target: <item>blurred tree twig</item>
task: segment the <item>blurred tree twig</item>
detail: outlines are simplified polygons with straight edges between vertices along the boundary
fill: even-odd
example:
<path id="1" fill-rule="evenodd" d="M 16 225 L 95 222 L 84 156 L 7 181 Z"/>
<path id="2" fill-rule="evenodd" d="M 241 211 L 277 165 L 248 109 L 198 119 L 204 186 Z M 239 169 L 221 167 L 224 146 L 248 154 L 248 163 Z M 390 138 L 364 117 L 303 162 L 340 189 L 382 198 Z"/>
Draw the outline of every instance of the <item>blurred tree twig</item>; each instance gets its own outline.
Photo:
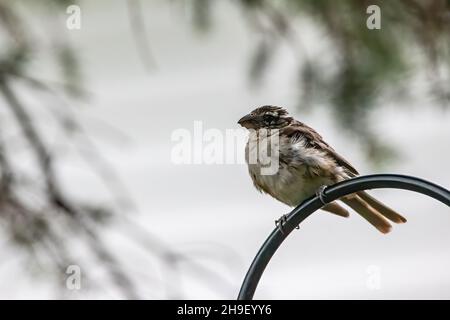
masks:
<path id="1" fill-rule="evenodd" d="M 153 70 L 156 66 L 155 59 L 152 53 L 150 46 L 143 14 L 142 6 L 140 0 L 127 0 L 127 5 L 129 20 L 131 26 L 132 32 L 140 58 L 145 68 L 149 71 Z"/>
<path id="2" fill-rule="evenodd" d="M 58 130 L 73 141 L 75 133 L 82 136 L 80 151 L 95 173 L 103 179 L 120 205 L 119 210 L 126 212 L 133 208 L 133 203 L 121 183 L 115 171 L 97 149 L 74 115 L 70 113 L 70 108 L 57 95 L 64 92 L 72 98 L 86 98 L 87 92 L 81 85 L 80 64 L 73 48 L 64 38 L 50 39 L 56 54 L 54 61 L 62 71 L 60 80 L 42 80 L 28 74 L 31 68 L 30 57 L 37 52 L 39 40 L 31 31 L 30 27 L 17 8 L 17 2 L 0 0 L 0 24 L 4 27 L 1 31 L 5 37 L 4 44 L 5 50 L 0 53 L 0 95 L 4 103 L 0 104 L 0 222 L 11 245 L 25 252 L 30 261 L 55 278 L 59 286 L 63 288 L 66 268 L 72 264 L 84 265 L 89 263 L 78 254 L 73 254 L 71 249 L 75 244 L 82 247 L 84 252 L 96 261 L 95 265 L 104 268 L 118 292 L 127 298 L 142 298 L 142 289 L 146 284 L 136 280 L 114 247 L 104 239 L 103 234 L 107 227 L 120 220 L 127 222 L 128 228 L 124 233 L 126 237 L 144 248 L 161 263 L 166 282 L 176 281 L 182 271 L 179 267 L 180 260 L 201 271 L 196 276 L 198 280 L 211 274 L 225 286 L 229 286 L 217 272 L 174 249 L 134 223 L 124 214 L 120 215 L 108 205 L 97 205 L 71 197 L 57 167 L 61 161 L 58 153 L 47 140 L 35 114 L 22 97 L 20 89 L 37 89 L 48 93 L 60 106 L 54 118 Z M 56 16 L 74 1 L 53 0 L 38 2 L 34 5 L 49 9 Z M 26 156 L 15 151 L 18 140 L 27 146 Z M 31 173 L 21 167 L 21 161 L 30 159 L 33 169 Z M 83 278 L 88 279 L 91 286 L 95 283 L 88 269 L 83 268 Z M 18 137 L 13 141 L 8 134 L 8 128 L 17 128 Z M 96 284 L 109 289 L 109 283 Z M 145 27 L 138 23 L 138 29 Z"/>

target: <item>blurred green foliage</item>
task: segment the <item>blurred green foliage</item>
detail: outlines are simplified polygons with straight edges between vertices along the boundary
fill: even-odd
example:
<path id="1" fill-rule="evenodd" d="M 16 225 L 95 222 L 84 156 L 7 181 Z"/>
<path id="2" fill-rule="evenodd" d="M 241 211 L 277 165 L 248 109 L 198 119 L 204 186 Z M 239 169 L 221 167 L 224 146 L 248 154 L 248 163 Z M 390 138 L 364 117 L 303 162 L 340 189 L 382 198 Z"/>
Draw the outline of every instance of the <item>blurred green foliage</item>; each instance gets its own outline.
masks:
<path id="1" fill-rule="evenodd" d="M 274 54 L 279 47 L 286 44 L 298 51 L 298 88 L 300 92 L 299 107 L 303 111 L 310 110 L 316 105 L 325 105 L 331 110 L 338 125 L 351 135 L 357 134 L 369 159 L 376 163 L 388 159 L 394 155 L 389 144 L 378 139 L 370 124 L 374 111 L 383 104 L 383 98 L 407 99 L 412 81 L 419 72 L 426 73 L 430 80 L 428 91 L 436 100 L 435 105 L 448 106 L 449 91 L 447 83 L 449 74 L 450 14 L 450 1 L 438 0 L 400 0 L 396 1 L 366 0 L 237 0 L 230 3 L 237 4 L 244 13 L 243 19 L 259 32 L 260 37 L 255 42 L 255 51 L 250 69 L 250 77 L 256 82 L 262 77 Z M 321 36 L 313 42 L 327 42 L 327 49 L 320 53 L 308 54 L 310 48 L 315 47 L 315 43 L 308 43 L 299 27 L 302 21 L 309 21 Z M 381 10 L 381 29 L 370 30 L 365 24 L 370 14 L 366 11 L 369 5 L 378 5 Z M 202 20 L 205 20 L 204 14 L 213 10 L 202 12 Z M 324 62 L 332 56 L 332 63 Z M 210 1 L 210 6 L 219 1 Z"/>
<path id="2" fill-rule="evenodd" d="M 171 285 L 166 294 L 173 298 L 181 296 L 178 280 L 182 271 L 180 264 L 188 266 L 194 278 L 202 281 L 216 290 L 222 286 L 233 287 L 219 272 L 193 259 L 188 255 L 171 247 L 123 214 L 134 209 L 134 203 L 112 167 L 99 151 L 69 105 L 70 98 L 86 98 L 86 92 L 83 88 L 82 68 L 77 51 L 66 32 L 67 7 L 79 3 L 73 0 L 0 0 L 0 109 L 0 232 L 6 245 L 18 250 L 14 252 L 15 258 L 26 258 L 21 265 L 33 274 L 42 274 L 52 278 L 60 288 L 64 288 L 68 274 L 67 267 L 73 264 L 83 267 L 83 291 L 93 289 L 106 289 L 109 296 L 113 288 L 125 298 L 142 298 L 143 288 L 147 292 L 161 290 L 150 287 L 148 282 L 137 280 L 132 271 L 125 267 L 129 257 L 122 257 L 115 247 L 104 234 L 108 226 L 120 219 L 120 225 L 125 230 L 116 230 L 116 235 L 124 236 L 138 247 L 144 249 L 145 259 L 154 258 L 161 266 L 161 279 L 154 277 L 162 283 L 155 288 Z M 75 151 L 110 191 L 112 198 L 106 203 L 97 199 L 82 200 L 72 194 L 59 166 L 61 158 L 71 154 L 71 150 Z M 137 42 L 146 42 L 144 19 L 140 19 L 141 8 L 139 0 L 128 0 L 129 16 L 131 31 Z M 209 1 L 198 0 L 195 6 L 197 27 L 203 31 L 209 27 Z M 143 43 L 138 45 L 143 62 L 152 68 L 152 57 L 148 46 Z M 40 119 L 36 107 L 26 97 L 25 93 L 41 103 L 50 118 Z M 35 63 L 43 61 L 49 70 L 50 79 L 41 78 Z M 107 275 L 96 280 L 92 275 L 100 267 Z M 69 296 L 70 290 L 61 290 L 60 294 Z M 154 276 L 154 270 L 150 269 L 145 276 Z M 33 170 L 25 170 L 24 162 Z M 47 130 L 54 133 L 49 137 Z"/>

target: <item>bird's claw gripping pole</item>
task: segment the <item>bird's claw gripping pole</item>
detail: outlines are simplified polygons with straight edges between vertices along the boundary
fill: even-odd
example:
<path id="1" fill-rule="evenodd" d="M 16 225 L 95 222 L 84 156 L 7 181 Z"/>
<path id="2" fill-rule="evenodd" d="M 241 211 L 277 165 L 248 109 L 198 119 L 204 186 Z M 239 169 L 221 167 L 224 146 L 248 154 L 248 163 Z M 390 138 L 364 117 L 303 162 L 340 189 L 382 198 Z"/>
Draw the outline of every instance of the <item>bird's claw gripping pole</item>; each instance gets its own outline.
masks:
<path id="1" fill-rule="evenodd" d="M 316 195 L 324 206 L 325 205 L 329 202 L 327 201 L 326 201 L 325 197 L 324 192 L 327 187 L 328 186 L 322 185 L 321 188 L 320 186 L 316 192 Z"/>

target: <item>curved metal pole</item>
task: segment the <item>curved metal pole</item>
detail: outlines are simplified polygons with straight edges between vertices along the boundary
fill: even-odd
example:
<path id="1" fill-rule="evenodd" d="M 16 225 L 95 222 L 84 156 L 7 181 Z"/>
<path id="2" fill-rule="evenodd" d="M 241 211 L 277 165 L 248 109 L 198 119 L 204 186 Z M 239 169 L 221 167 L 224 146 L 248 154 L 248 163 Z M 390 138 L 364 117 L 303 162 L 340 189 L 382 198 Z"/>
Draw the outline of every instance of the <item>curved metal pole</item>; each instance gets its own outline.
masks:
<path id="1" fill-rule="evenodd" d="M 323 200 L 328 203 L 349 194 L 369 189 L 391 188 L 408 190 L 413 191 L 427 195 L 445 204 L 450 207 L 450 191 L 438 185 L 432 183 L 425 180 L 410 176 L 391 174 L 377 174 L 373 175 L 361 176 L 340 182 L 325 189 L 323 193 Z M 238 300 L 251 300 L 261 277 L 267 265 L 274 254 L 279 247 L 296 226 L 317 210 L 321 208 L 323 204 L 317 195 L 306 200 L 288 214 L 286 222 L 283 226 L 283 234 L 277 227 L 269 236 L 260 249 L 253 261 L 249 269 L 243 282 L 239 293 Z"/>

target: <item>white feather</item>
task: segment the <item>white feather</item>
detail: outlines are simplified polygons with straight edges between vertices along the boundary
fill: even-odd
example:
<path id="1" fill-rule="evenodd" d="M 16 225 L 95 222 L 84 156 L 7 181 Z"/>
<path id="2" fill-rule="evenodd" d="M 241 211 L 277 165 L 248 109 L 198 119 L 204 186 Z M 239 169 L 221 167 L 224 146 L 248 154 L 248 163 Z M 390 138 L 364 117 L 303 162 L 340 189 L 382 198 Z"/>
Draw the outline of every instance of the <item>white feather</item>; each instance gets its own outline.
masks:
<path id="1" fill-rule="evenodd" d="M 259 139 L 259 145 L 267 143 L 270 136 L 260 138 L 256 134 L 250 135 L 246 150 L 246 158 L 250 174 L 257 189 L 268 193 L 280 201 L 291 206 L 295 206 L 314 194 L 321 186 L 333 184 L 336 176 L 344 179 L 345 175 L 344 170 L 339 166 L 337 166 L 333 159 L 324 152 L 307 146 L 304 139 L 300 139 L 292 140 L 286 137 L 280 136 L 279 146 L 279 167 L 275 174 L 269 175 L 262 174 L 263 165 L 259 162 L 253 163 L 249 163 L 249 153 L 254 152 L 257 145 L 255 139 Z M 319 171 L 329 171 L 333 174 L 327 176 L 311 174 L 311 170 L 317 170 L 319 169 L 327 169 Z"/>

